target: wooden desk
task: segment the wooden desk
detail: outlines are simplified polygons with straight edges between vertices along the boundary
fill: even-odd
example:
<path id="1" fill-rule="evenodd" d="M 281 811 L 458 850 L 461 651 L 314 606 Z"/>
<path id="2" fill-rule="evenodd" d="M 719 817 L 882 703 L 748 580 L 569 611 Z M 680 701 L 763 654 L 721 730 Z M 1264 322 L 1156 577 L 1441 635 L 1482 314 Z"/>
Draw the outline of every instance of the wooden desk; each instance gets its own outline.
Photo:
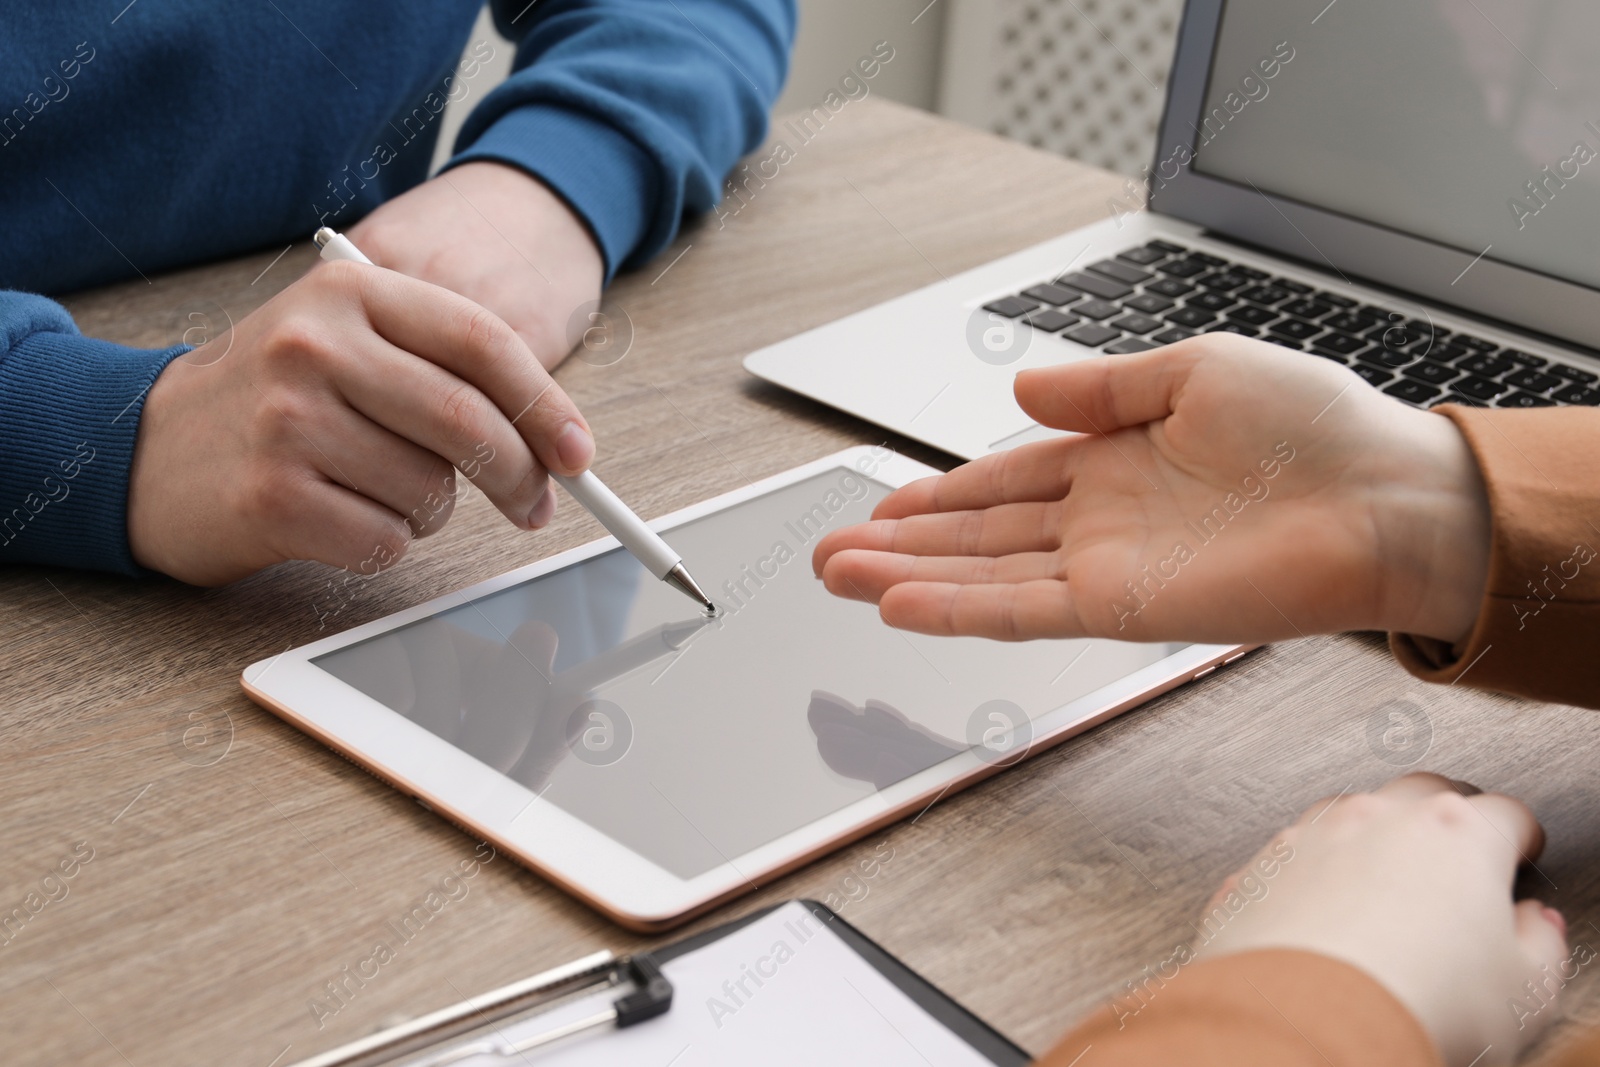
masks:
<path id="1" fill-rule="evenodd" d="M 502 858 L 482 869 L 464 899 L 451 903 L 320 1028 L 311 1004 L 474 847 L 474 841 L 244 699 L 236 679 L 247 663 L 317 637 L 332 575 L 316 565 L 287 565 L 218 591 L 29 568 L 0 572 L 5 768 L 0 777 L 0 914 L 20 905 L 81 841 L 94 858 L 0 950 L 0 1043 L 10 1064 L 283 1063 L 602 946 L 625 950 L 644 943 Z M 1398 669 L 1371 636 L 1298 641 L 1267 649 L 720 910 L 699 926 L 790 896 L 854 896 L 842 914 L 1024 1046 L 1041 1052 L 1076 1018 L 1170 955 L 1215 884 L 1297 812 L 1322 796 L 1377 785 L 1399 769 L 1376 756 L 1368 732 L 1387 728 L 1386 701 L 1414 699 L 1432 724 L 1427 767 L 1527 797 L 1551 830 L 1544 893 L 1569 916 L 1575 936 L 1600 944 L 1600 890 L 1592 857 L 1600 838 L 1593 714 L 1420 684 Z M 601 474 L 646 515 L 657 515 L 849 445 L 884 440 L 878 430 L 747 378 L 738 360 L 760 346 L 1106 215 L 1120 179 L 908 110 L 871 101 L 852 103 L 735 216 L 693 227 L 653 265 L 613 287 L 636 332 L 630 352 L 610 367 L 570 361 L 558 375 L 598 431 Z M 544 534 L 515 536 L 474 491 L 443 534 L 419 544 L 404 565 L 358 586 L 330 623 L 350 627 L 599 536 L 593 520 L 569 505 Z M 149 346 L 176 341 L 196 306 L 243 316 L 313 261 L 308 241 L 273 263 L 278 250 L 68 300 L 86 333 Z M 890 861 L 864 880 L 854 866 L 883 844 Z M 1600 1021 L 1600 1003 L 1579 996 L 1580 1012 Z M 908 453 L 948 466 L 949 461 L 897 440 Z"/>

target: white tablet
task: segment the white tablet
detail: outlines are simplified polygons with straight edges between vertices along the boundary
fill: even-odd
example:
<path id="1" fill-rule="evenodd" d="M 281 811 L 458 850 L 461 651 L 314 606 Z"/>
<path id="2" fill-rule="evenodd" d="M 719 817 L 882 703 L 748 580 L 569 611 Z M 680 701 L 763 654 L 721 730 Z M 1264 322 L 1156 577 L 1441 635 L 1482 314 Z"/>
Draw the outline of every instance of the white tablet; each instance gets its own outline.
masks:
<path id="1" fill-rule="evenodd" d="M 810 553 L 824 532 L 864 520 L 890 490 L 937 471 L 878 447 L 838 453 L 654 522 L 722 610 L 712 619 L 607 538 L 251 666 L 242 679 L 250 697 L 626 926 L 653 931 L 679 922 L 1196 676 L 1246 651 L 1239 646 L 1139 644 L 1092 640 L 1005 643 L 904 633 L 883 625 L 874 606 L 835 598 L 812 576 Z"/>

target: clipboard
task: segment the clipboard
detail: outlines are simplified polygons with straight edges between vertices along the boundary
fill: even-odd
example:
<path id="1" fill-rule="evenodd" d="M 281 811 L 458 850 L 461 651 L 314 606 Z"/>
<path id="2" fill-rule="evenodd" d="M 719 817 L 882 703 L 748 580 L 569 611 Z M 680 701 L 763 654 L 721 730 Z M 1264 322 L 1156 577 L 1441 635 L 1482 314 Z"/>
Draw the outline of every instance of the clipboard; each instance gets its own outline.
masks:
<path id="1" fill-rule="evenodd" d="M 1022 1067 L 1031 1057 L 824 905 L 814 900 L 792 900 L 652 951 L 620 958 L 602 951 L 299 1062 L 291 1067 L 517 1067 L 633 1063 L 696 1067 L 750 1063 L 812 1064 L 817 1062 Z"/>

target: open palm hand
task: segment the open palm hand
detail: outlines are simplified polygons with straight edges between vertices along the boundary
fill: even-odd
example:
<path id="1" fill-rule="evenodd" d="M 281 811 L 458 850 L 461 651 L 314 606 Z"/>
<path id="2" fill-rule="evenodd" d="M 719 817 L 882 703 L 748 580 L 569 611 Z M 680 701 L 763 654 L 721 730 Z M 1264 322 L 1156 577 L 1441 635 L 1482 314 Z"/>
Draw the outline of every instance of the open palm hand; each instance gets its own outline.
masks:
<path id="1" fill-rule="evenodd" d="M 1017 401 L 1039 423 L 1083 434 L 1020 447 L 904 487 L 880 503 L 871 522 L 835 532 L 818 545 L 813 565 L 833 593 L 876 601 L 886 622 L 915 631 L 1011 638 L 1102 636 L 1130 640 L 1263 641 L 1312 632 L 1364 628 L 1398 629 L 1453 641 L 1468 630 L 1481 598 L 1488 551 L 1488 511 L 1481 480 L 1465 441 L 1447 418 L 1402 406 L 1331 362 L 1238 337 L 1211 334 L 1149 353 L 1070 363 L 1017 376 Z"/>

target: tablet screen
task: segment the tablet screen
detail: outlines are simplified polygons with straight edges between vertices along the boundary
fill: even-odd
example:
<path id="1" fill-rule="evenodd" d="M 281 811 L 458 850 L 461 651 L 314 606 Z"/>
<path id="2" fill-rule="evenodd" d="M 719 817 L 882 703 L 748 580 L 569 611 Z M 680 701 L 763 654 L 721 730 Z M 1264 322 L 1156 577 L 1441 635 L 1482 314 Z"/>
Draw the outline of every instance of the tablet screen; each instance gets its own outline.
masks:
<path id="1" fill-rule="evenodd" d="M 903 633 L 883 625 L 874 606 L 832 597 L 811 572 L 810 553 L 824 532 L 864 520 L 890 489 L 871 479 L 871 457 L 863 457 L 866 472 L 842 466 L 676 527 L 665 535 L 721 610 L 709 620 L 680 592 L 655 579 L 630 555 L 616 549 L 317 658 L 313 663 L 680 878 L 690 879 L 971 747 L 996 759 L 1027 742 L 1027 722 L 1171 655 L 1182 645 L 1081 641 L 1007 643 Z"/>

